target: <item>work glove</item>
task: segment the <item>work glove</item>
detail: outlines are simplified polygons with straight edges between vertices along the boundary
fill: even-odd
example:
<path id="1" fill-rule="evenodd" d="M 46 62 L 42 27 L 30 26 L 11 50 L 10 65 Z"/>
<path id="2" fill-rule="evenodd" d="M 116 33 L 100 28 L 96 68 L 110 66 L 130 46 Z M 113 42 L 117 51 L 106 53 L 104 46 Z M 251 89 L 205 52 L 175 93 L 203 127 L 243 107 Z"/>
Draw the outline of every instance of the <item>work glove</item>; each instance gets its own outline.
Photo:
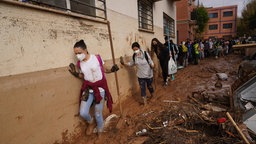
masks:
<path id="1" fill-rule="evenodd" d="M 115 72 L 119 70 L 119 67 L 115 64 L 114 64 L 111 69 L 111 72 Z"/>
<path id="2" fill-rule="evenodd" d="M 120 58 L 120 62 L 123 66 L 124 65 L 124 61 L 122 55 Z"/>
<path id="3" fill-rule="evenodd" d="M 69 66 L 70 67 L 69 72 L 76 77 L 79 77 L 79 73 L 77 71 L 76 73 L 75 65 L 72 63 L 70 63 Z"/>

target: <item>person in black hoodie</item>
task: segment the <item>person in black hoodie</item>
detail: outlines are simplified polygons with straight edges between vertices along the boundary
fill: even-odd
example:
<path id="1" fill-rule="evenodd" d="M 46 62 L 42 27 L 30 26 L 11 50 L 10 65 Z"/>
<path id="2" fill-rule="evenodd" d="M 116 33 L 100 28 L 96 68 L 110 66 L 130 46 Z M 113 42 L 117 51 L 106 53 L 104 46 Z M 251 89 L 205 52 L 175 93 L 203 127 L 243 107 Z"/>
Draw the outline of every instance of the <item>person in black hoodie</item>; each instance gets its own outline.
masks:
<path id="1" fill-rule="evenodd" d="M 174 44 L 172 40 L 169 40 L 170 45 L 170 49 L 173 60 L 176 62 L 176 58 L 177 58 L 179 52 L 178 47 L 176 44 Z M 169 49 L 168 46 L 168 38 L 169 37 L 165 36 L 165 41 L 164 45 Z"/>
<path id="2" fill-rule="evenodd" d="M 155 53 L 160 63 L 161 68 L 162 72 L 163 82 L 164 82 L 163 85 L 166 86 L 168 85 L 168 79 L 167 81 L 168 75 L 168 62 L 170 58 L 169 53 L 169 51 L 167 47 L 163 44 L 156 38 L 153 38 L 151 42 L 151 51 Z"/>
<path id="3" fill-rule="evenodd" d="M 168 36 L 165 36 L 165 43 L 164 44 L 168 49 L 171 53 L 170 55 L 176 64 L 177 67 L 177 61 L 176 61 L 178 56 L 179 50 L 178 51 L 178 46 L 175 44 L 174 44 L 172 40 L 169 40 L 168 42 L 169 37 L 168 39 Z M 174 74 L 171 74 L 171 77 L 173 81 L 174 79 Z M 169 75 L 168 78 L 169 80 Z"/>

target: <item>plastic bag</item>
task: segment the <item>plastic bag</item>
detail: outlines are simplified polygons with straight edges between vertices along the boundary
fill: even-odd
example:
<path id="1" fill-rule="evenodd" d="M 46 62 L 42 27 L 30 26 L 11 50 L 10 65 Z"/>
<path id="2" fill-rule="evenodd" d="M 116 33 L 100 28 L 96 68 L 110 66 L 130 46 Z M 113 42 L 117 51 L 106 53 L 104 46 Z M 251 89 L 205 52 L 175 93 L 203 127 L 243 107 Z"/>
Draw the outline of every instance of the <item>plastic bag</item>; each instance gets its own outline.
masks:
<path id="1" fill-rule="evenodd" d="M 171 74 L 173 74 L 177 72 L 177 67 L 173 59 L 171 57 L 170 60 L 168 62 L 168 72 L 169 76 Z"/>

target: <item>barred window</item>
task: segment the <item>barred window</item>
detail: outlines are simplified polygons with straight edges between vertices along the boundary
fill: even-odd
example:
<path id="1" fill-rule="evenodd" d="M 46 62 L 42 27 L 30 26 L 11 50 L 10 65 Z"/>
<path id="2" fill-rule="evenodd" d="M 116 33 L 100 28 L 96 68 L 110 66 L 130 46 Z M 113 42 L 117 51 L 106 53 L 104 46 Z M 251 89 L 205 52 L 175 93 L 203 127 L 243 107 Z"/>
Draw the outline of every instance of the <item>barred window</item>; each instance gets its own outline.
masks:
<path id="1" fill-rule="evenodd" d="M 70 2 L 71 10 L 75 12 L 91 16 L 96 16 L 95 1 L 96 0 L 70 0 Z"/>
<path id="2" fill-rule="evenodd" d="M 173 19 L 169 16 L 167 14 L 163 13 L 163 21 L 164 35 L 169 36 L 173 38 L 175 38 L 175 23 L 174 19 Z"/>
<path id="3" fill-rule="evenodd" d="M 153 31 L 153 1 L 151 0 L 140 0 L 136 1 L 138 2 L 138 18 L 139 28 L 142 29 Z"/>
<path id="4" fill-rule="evenodd" d="M 106 19 L 106 4 L 105 0 L 27 0 L 27 2 L 33 4 L 38 5 L 44 7 L 49 7 L 62 10 L 69 11 L 85 15 L 97 18 Z"/>

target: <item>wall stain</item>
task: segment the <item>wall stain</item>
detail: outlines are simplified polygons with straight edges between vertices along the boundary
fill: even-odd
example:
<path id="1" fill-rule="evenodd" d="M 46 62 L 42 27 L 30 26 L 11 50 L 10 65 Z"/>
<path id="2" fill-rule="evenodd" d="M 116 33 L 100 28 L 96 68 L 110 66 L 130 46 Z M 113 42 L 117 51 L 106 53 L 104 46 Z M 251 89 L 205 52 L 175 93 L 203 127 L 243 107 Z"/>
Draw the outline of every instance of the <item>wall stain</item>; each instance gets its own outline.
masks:
<path id="1" fill-rule="evenodd" d="M 22 45 L 21 48 L 20 48 L 22 56 L 24 56 L 24 49 Z"/>
<path id="2" fill-rule="evenodd" d="M 52 39 L 57 39 L 57 30 L 51 29 L 49 31 L 49 38 Z"/>
<path id="3" fill-rule="evenodd" d="M 22 116 L 20 115 L 15 118 L 18 120 L 22 120 L 23 118 L 23 114 Z"/>
<path id="4" fill-rule="evenodd" d="M 64 115 L 63 113 L 62 115 L 57 118 L 57 120 L 61 119 Z"/>

